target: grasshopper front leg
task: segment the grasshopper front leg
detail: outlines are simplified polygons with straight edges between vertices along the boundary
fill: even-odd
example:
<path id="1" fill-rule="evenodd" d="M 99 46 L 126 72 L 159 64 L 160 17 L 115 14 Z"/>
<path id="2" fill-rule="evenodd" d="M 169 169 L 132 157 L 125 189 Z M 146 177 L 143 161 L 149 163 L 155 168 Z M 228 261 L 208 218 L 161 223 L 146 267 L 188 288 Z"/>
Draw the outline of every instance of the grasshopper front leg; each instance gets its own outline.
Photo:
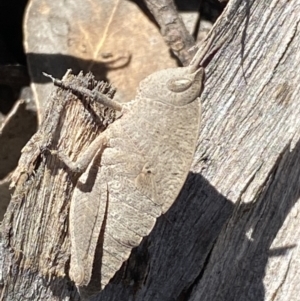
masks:
<path id="1" fill-rule="evenodd" d="M 113 100 L 104 94 L 103 94 L 98 91 L 94 90 L 90 90 L 86 88 L 82 87 L 78 87 L 78 86 L 71 83 L 67 83 L 61 80 L 55 78 L 48 74 L 43 72 L 43 75 L 51 79 L 55 86 L 68 90 L 75 94 L 79 94 L 83 96 L 88 97 L 100 103 L 117 111 L 122 111 L 122 105 L 119 103 Z"/>
<path id="2" fill-rule="evenodd" d="M 79 157 L 76 162 L 72 161 L 67 155 L 62 152 L 54 151 L 50 151 L 51 153 L 52 154 L 57 156 L 72 172 L 82 174 L 87 168 L 90 163 L 98 152 L 102 152 L 104 149 L 108 144 L 108 138 L 104 132 L 97 137 Z"/>

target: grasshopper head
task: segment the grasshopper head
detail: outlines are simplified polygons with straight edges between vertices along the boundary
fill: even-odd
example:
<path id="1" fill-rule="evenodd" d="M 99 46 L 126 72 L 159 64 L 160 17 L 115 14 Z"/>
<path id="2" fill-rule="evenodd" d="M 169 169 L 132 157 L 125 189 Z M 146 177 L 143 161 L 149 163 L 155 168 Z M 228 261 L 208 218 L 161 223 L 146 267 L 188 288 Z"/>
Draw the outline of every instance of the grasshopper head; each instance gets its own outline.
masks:
<path id="1" fill-rule="evenodd" d="M 141 98 L 149 98 L 157 101 L 176 106 L 183 106 L 193 102 L 196 98 L 200 96 L 202 90 L 204 77 L 204 68 L 200 68 L 195 71 L 189 67 L 183 67 L 179 68 L 172 68 L 159 71 L 154 73 L 150 75 L 146 78 L 140 83 L 138 96 Z"/>

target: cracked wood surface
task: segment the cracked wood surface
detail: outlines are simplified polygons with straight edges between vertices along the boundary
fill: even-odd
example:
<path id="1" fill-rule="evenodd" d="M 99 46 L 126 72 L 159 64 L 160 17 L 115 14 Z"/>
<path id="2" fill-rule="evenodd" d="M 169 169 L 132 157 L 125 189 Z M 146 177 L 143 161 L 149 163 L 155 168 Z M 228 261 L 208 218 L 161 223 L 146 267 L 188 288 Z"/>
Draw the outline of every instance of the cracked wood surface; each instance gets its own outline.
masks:
<path id="1" fill-rule="evenodd" d="M 194 163 L 182 192 L 168 212 L 159 218 L 152 232 L 144 239 L 108 286 L 94 300 L 211 300 L 297 300 L 299 287 L 299 249 L 297 245 L 300 230 L 298 217 L 299 205 L 300 152 L 299 139 L 300 112 L 299 95 L 299 36 L 300 0 L 237 1 L 231 0 L 215 28 L 218 37 L 227 32 L 231 36 L 208 67 L 206 84 L 202 97 L 203 109 L 201 131 Z M 2 290 L 2 300 L 42 300 L 47 294 L 49 300 L 77 300 L 76 292 L 64 275 L 68 260 L 66 234 L 63 226 L 67 219 L 66 209 L 44 216 L 39 206 L 29 208 L 33 212 L 39 212 L 42 223 L 32 222 L 32 229 L 43 229 L 47 223 L 61 223 L 59 228 L 54 228 L 52 239 L 39 240 L 31 246 L 34 256 L 27 259 L 30 264 L 46 245 L 52 246 L 47 259 L 49 278 L 28 267 L 18 270 L 19 262 L 22 258 L 22 247 L 20 243 L 19 255 L 12 258 L 7 247 L 8 237 L 16 233 L 2 233 L 1 262 L 2 278 L 7 279 Z M 30 228 L 20 234 L 21 241 L 34 234 Z M 11 221 L 12 204 L 4 221 L 4 226 Z M 15 222 L 22 224 L 27 217 L 19 214 Z M 50 210 L 51 204 L 38 204 Z"/>

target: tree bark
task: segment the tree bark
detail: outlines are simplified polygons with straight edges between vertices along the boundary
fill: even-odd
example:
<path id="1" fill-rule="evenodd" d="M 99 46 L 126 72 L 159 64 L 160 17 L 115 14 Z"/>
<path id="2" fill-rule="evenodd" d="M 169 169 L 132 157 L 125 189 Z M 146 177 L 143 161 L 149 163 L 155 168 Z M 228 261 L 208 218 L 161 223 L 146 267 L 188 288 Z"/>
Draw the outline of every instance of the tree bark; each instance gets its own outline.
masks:
<path id="1" fill-rule="evenodd" d="M 173 0 L 166 0 L 162 1 L 152 0 L 145 0 L 145 3 L 159 25 L 161 33 L 165 40 L 167 44 L 183 65 L 184 66 L 188 65 L 193 57 L 197 50 L 194 39 L 187 29 L 182 19 L 179 15 Z"/>
<path id="2" fill-rule="evenodd" d="M 300 251 L 297 245 L 300 228 L 297 217 L 299 209 L 300 149 L 299 137 L 300 119 L 300 92 L 299 51 L 300 37 L 298 25 L 300 18 L 300 0 L 283 1 L 275 0 L 258 1 L 252 0 L 232 0 L 215 26 L 216 42 L 227 36 L 225 43 L 207 69 L 207 79 L 202 97 L 203 111 L 200 137 L 193 165 L 183 189 L 169 211 L 158 219 L 153 230 L 132 253 L 130 258 L 117 273 L 108 286 L 91 300 L 204 300 L 208 301 L 225 300 L 298 300 L 300 279 L 299 268 Z M 78 292 L 68 278 L 69 243 L 68 236 L 68 200 L 58 204 L 55 197 L 50 198 L 50 202 L 45 203 L 39 193 L 39 203 L 33 204 L 22 198 L 24 191 L 18 191 L 19 202 L 12 201 L 3 222 L 1 251 L 2 300 L 79 300 Z M 62 188 L 72 184 L 58 162 L 49 162 L 56 168 L 51 172 L 60 174 Z M 90 123 L 90 129 L 94 128 L 95 133 L 79 143 L 85 147 L 101 129 Z M 39 159 L 32 168 L 48 167 L 45 160 Z M 45 172 L 43 185 L 50 182 L 53 175 Z M 50 191 L 44 191 L 44 195 L 51 194 L 54 188 L 48 185 Z M 65 114 L 82 114 L 78 103 L 78 111 Z M 145 276 L 140 270 L 147 271 Z"/>

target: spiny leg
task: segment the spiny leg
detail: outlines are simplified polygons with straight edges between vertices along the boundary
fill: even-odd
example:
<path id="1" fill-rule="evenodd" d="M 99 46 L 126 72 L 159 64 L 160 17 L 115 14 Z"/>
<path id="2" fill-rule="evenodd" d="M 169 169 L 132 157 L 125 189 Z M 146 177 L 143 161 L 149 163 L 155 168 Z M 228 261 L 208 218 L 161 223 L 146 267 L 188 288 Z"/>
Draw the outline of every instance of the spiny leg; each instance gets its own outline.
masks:
<path id="1" fill-rule="evenodd" d="M 43 75 L 50 78 L 54 84 L 54 85 L 64 89 L 70 90 L 72 93 L 76 93 L 80 95 L 88 97 L 100 103 L 117 111 L 122 111 L 122 105 L 119 103 L 113 100 L 104 94 L 103 94 L 98 91 L 94 90 L 90 90 L 84 87 L 81 87 L 71 83 L 67 83 L 58 79 L 55 78 L 48 74 L 43 72 Z"/>
<path id="2" fill-rule="evenodd" d="M 73 172 L 82 174 L 87 168 L 90 163 L 98 152 L 102 152 L 104 149 L 108 144 L 108 139 L 105 133 L 101 133 L 88 147 L 79 157 L 76 162 L 72 161 L 67 155 L 62 152 L 50 150 L 51 154 L 55 155 Z"/>

